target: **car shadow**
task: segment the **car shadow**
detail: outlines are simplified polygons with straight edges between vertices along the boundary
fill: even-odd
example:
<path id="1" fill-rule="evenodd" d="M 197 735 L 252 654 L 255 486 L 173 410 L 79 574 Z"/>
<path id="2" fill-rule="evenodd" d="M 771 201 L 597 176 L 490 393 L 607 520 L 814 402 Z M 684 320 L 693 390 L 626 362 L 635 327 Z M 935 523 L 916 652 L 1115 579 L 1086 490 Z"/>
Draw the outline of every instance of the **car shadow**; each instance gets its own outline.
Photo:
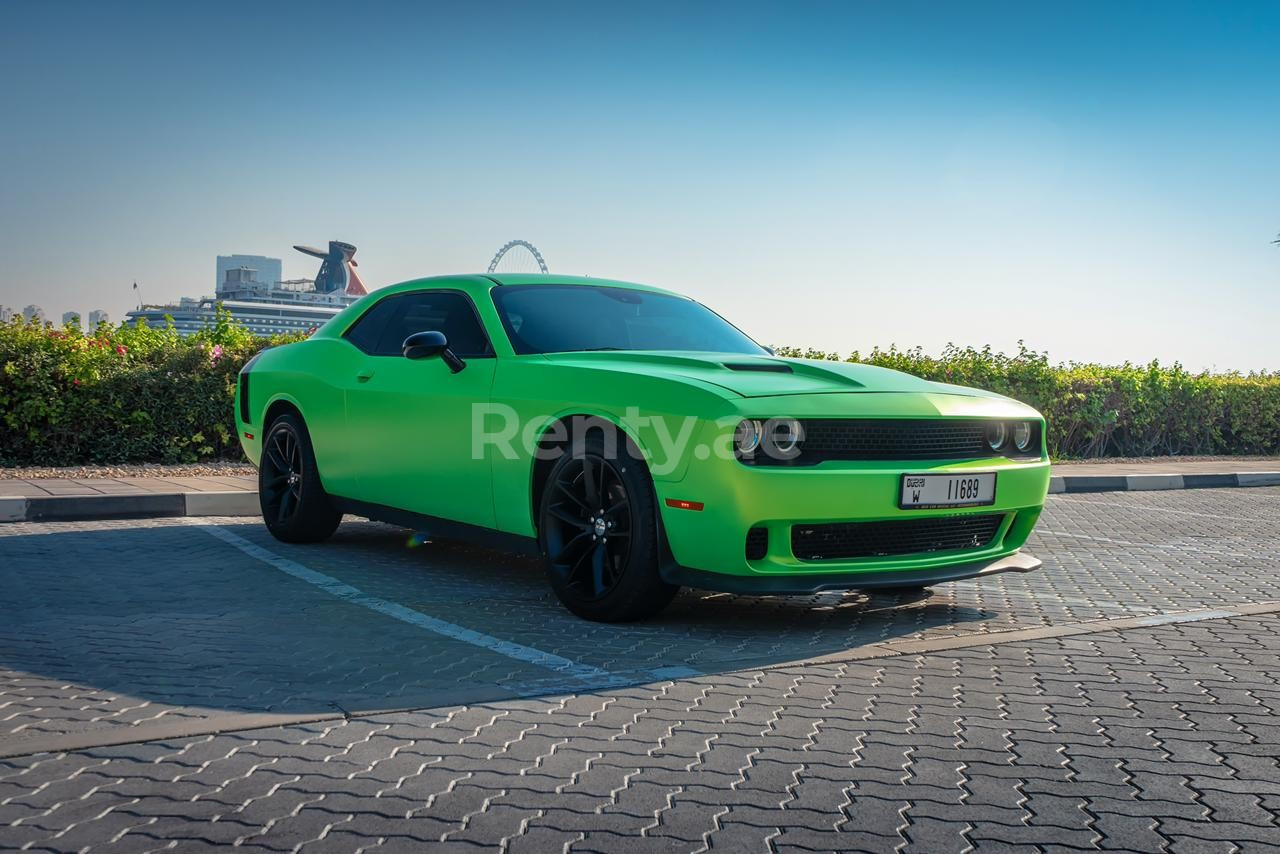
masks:
<path id="1" fill-rule="evenodd" d="M 260 525 L 218 519 L 214 536 L 200 525 L 170 520 L 26 526 L 20 532 L 0 531 L 0 589 L 7 591 L 6 620 L 0 622 L 0 666 L 10 671 L 0 694 L 19 714 L 0 727 L 0 741 L 20 722 L 49 714 L 47 696 L 66 690 L 77 698 L 62 704 L 67 728 L 94 719 L 129 723 L 161 713 L 151 706 L 220 711 L 302 714 L 433 707 L 656 681 L 678 675 L 715 674 L 800 661 L 901 638 L 973 633 L 1002 623 L 1003 612 L 959 601 L 940 587 L 931 595 L 828 593 L 806 597 L 743 597 L 689 590 L 653 621 L 620 625 L 590 623 L 568 614 L 549 591 L 540 562 L 462 544 L 426 541 L 402 529 L 360 521 L 349 522 L 325 545 L 293 546 L 273 541 Z"/>

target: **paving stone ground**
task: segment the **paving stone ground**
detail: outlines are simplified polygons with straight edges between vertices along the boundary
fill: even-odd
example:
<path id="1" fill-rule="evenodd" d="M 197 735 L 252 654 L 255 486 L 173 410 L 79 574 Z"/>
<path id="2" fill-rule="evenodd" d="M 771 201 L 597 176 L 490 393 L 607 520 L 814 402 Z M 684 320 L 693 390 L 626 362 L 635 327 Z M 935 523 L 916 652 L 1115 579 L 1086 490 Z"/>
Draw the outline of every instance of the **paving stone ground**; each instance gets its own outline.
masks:
<path id="1" fill-rule="evenodd" d="M 939 586 L 928 599 L 846 593 L 777 600 L 688 592 L 660 620 L 638 626 L 598 626 L 561 612 L 532 562 L 447 543 L 408 548 L 406 532 L 370 523 L 351 523 L 323 547 L 284 547 L 245 519 L 0 525 L 0 788 L 0 849 L 149 851 L 231 844 L 270 850 L 422 850 L 436 847 L 530 851 L 1007 850 L 1280 851 L 1280 615 L 1229 616 L 1233 607 L 1280 600 L 1280 488 L 1054 496 L 1030 548 L 1046 562 L 1041 572 Z M 1003 633 L 1144 616 L 1154 622 L 1205 607 L 1223 609 L 1219 618 L 1052 638 Z M 927 654 L 892 654 L 902 640 L 937 641 Z"/>

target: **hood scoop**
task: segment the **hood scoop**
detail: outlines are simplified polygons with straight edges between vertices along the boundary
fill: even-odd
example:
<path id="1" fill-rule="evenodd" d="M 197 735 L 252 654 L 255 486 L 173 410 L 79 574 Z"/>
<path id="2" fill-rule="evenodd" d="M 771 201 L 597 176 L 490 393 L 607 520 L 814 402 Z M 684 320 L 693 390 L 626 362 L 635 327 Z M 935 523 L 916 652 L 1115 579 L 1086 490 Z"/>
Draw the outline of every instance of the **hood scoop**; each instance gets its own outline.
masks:
<path id="1" fill-rule="evenodd" d="M 750 372 L 777 373 L 784 373 L 788 374 L 793 373 L 791 366 L 785 363 L 769 362 L 743 363 L 726 363 L 722 365 L 731 371 Z"/>

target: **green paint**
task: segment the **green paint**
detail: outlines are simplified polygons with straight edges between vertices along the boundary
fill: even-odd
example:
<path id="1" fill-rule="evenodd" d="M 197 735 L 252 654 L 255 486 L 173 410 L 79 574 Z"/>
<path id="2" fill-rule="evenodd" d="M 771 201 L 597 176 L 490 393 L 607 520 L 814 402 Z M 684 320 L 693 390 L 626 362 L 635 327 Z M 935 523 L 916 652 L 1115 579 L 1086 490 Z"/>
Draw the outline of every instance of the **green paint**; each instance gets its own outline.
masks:
<path id="1" fill-rule="evenodd" d="M 1043 421 L 1031 407 L 994 393 L 931 382 L 891 370 L 862 364 L 734 354 L 624 351 L 515 355 L 490 293 L 496 286 L 524 284 L 608 285 L 668 294 L 655 288 L 596 279 L 536 275 L 484 277 L 476 275 L 415 280 L 379 290 L 339 314 L 310 339 L 266 351 L 251 369 L 251 423 L 237 422 L 245 452 L 257 463 L 267 409 L 283 401 L 299 409 L 311 434 L 324 487 L 332 494 L 530 536 L 535 535 L 534 460 L 517 440 L 514 459 L 488 444 L 479 460 L 472 457 L 473 403 L 509 406 L 521 425 L 574 415 L 593 415 L 623 426 L 631 406 L 652 421 L 627 433 L 647 453 L 670 549 L 679 564 L 695 569 L 741 576 L 802 572 L 844 574 L 891 569 L 923 569 L 1007 556 L 1023 546 L 1045 502 L 1050 462 L 988 458 L 968 461 L 830 462 L 810 467 L 754 467 L 713 455 L 699 460 L 691 451 L 669 460 L 662 438 L 678 436 L 688 416 L 695 416 L 689 447 L 728 441 L 739 418 L 962 418 Z M 468 359 L 466 368 L 455 375 L 438 357 L 411 361 L 400 356 L 368 356 L 342 336 L 375 302 L 399 293 L 438 289 L 460 290 L 471 298 L 493 346 L 494 357 Z M 926 517 L 959 513 L 1005 513 L 1004 533 L 985 551 L 801 563 L 789 553 L 790 524 Z M 996 505 L 962 510 L 901 510 L 896 506 L 901 473 L 959 472 L 998 471 Z M 747 530 L 758 525 L 771 530 L 766 559 L 747 562 L 743 546 Z M 723 363 L 780 362 L 790 365 L 793 373 L 738 372 Z M 665 507 L 666 498 L 703 502 L 701 513 Z"/>

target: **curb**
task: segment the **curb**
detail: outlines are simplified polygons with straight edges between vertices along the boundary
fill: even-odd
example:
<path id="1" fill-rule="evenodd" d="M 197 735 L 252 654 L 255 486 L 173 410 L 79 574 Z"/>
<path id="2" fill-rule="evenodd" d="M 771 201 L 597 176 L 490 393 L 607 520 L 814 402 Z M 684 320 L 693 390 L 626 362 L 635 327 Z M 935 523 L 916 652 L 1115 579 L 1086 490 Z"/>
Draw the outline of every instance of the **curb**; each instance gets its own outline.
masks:
<path id="1" fill-rule="evenodd" d="M 216 491 L 208 492 L 164 493 L 121 495 L 48 496 L 30 497 L 0 495 L 0 522 L 79 521 L 202 516 L 257 516 L 261 513 L 257 491 Z M 1201 488 L 1239 488 L 1261 486 L 1280 486 L 1280 472 L 1235 473 L 1054 476 L 1050 479 L 1049 494 L 1196 489 Z"/>
<path id="2" fill-rule="evenodd" d="M 1146 491 L 1206 488 L 1234 488 L 1264 486 L 1280 486 L 1280 472 L 1249 472 L 1243 473 L 1161 474 L 1117 475 L 1071 475 L 1050 477 L 1049 494 L 1127 491 Z"/>
<path id="3" fill-rule="evenodd" d="M 204 492 L 109 495 L 14 497 L 0 495 L 0 522 L 80 521 L 201 516 L 259 516 L 260 510 L 257 492 L 241 491 Z"/>

